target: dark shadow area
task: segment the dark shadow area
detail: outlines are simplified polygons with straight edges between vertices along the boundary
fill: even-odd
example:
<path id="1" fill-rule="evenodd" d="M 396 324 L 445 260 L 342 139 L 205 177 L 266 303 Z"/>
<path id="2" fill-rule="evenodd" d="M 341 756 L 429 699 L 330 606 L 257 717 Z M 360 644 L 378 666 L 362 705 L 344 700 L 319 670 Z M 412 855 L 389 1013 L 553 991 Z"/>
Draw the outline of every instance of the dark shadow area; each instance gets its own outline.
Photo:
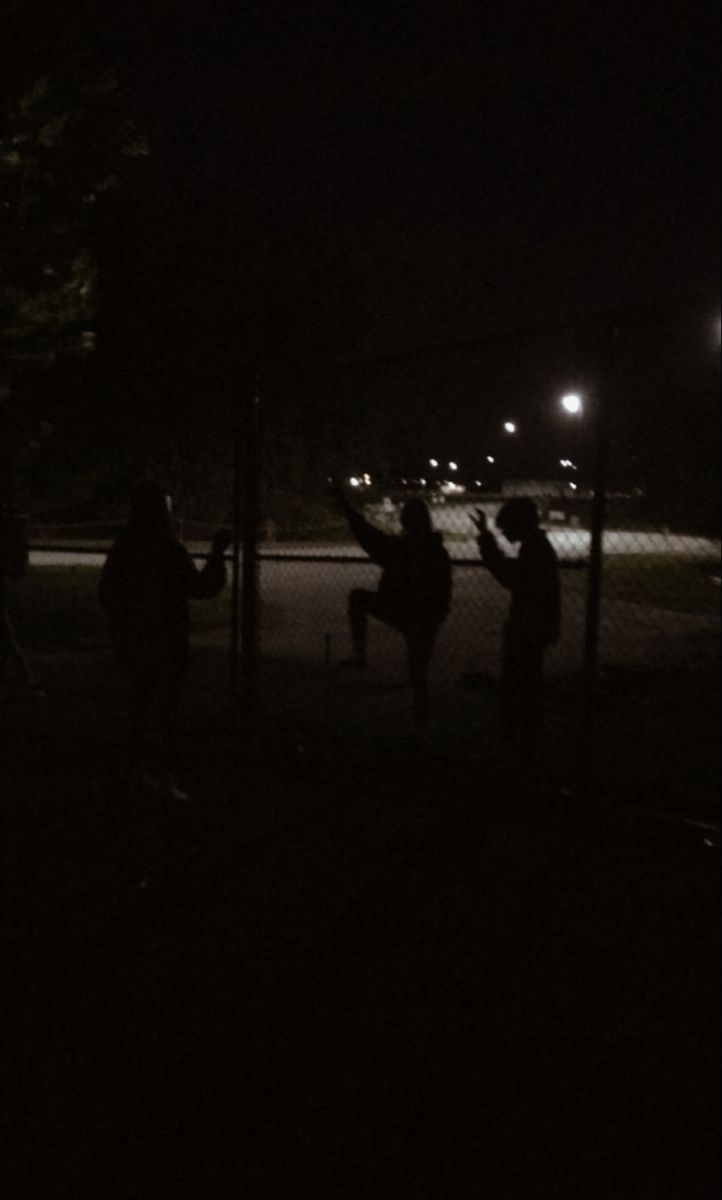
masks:
<path id="1" fill-rule="evenodd" d="M 15 710 L 4 783 L 13 977 L 10 1057 L 12 1144 L 18 1149 L 8 1195 L 142 1196 L 182 1191 L 207 1196 L 581 1196 L 710 1196 L 717 1174 L 718 857 L 703 829 L 659 822 L 609 801 L 516 786 L 491 763 L 465 760 L 392 732 L 382 742 L 270 716 L 255 733 L 222 704 L 223 656 L 212 649 L 197 652 L 179 718 L 177 766 L 193 800 L 185 804 L 128 795 L 123 691 L 106 677 L 95 689 L 52 686 L 43 710 Z"/>

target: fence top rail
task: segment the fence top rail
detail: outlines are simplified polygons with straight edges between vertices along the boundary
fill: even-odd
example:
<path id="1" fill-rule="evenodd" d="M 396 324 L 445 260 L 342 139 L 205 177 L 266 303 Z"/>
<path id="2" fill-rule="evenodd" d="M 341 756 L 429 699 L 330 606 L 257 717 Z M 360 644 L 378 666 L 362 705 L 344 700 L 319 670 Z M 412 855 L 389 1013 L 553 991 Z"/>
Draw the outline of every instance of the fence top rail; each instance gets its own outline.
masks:
<path id="1" fill-rule="evenodd" d="M 257 556 L 259 560 L 264 561 L 351 564 L 361 564 L 372 565 L 368 557 L 364 555 L 345 555 L 284 553 L 268 552 L 260 552 Z M 455 567 L 486 569 L 486 565 L 479 559 L 473 558 L 465 559 L 451 557 L 451 564 Z M 588 559 L 559 559 L 558 563 L 559 569 L 583 569 L 588 567 Z"/>
<path id="2" fill-rule="evenodd" d="M 259 551 L 256 556 L 259 561 L 292 563 L 347 564 L 372 565 L 366 555 L 314 553 L 291 553 Z M 31 552 L 46 553 L 59 556 L 66 555 L 81 558 L 85 557 L 95 559 L 100 555 L 106 554 L 109 546 L 90 547 L 70 544 L 46 543 L 33 543 L 29 547 Z M 486 569 L 485 564 L 479 558 L 455 558 L 451 557 L 452 566 L 462 568 Z M 558 559 L 559 569 L 570 570 L 585 570 L 589 565 L 587 559 Z M 190 549 L 192 558 L 201 560 L 207 557 L 207 551 Z M 224 556 L 225 560 L 230 562 L 233 558 L 232 553 L 228 552 Z"/>

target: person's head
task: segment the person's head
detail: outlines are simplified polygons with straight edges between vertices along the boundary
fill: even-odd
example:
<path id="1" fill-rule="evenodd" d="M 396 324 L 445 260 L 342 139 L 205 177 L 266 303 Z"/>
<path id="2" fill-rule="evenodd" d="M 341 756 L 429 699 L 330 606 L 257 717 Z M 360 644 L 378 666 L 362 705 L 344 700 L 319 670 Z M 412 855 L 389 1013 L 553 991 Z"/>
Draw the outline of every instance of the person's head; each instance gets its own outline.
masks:
<path id="1" fill-rule="evenodd" d="M 539 527 L 539 518 L 536 506 L 532 500 L 526 497 L 517 497 L 504 504 L 496 516 L 496 525 L 506 539 L 512 543 L 521 541 Z"/>
<path id="2" fill-rule="evenodd" d="M 409 500 L 403 505 L 400 516 L 401 524 L 404 532 L 413 536 L 427 535 L 432 532 L 432 523 L 428 507 L 422 499 L 414 498 Z"/>
<path id="3" fill-rule="evenodd" d="M 170 497 L 162 486 L 155 481 L 147 479 L 140 482 L 133 487 L 130 497 L 129 526 L 135 531 L 170 534 L 172 529 L 170 516 L 171 502 Z"/>

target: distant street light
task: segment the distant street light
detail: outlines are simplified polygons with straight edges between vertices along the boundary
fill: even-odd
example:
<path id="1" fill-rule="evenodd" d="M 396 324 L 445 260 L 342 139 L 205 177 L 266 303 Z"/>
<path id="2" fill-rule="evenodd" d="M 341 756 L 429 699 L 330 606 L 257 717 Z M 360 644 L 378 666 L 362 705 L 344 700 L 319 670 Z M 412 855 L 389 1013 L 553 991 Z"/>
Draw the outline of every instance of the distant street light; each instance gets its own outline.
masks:
<path id="1" fill-rule="evenodd" d="M 449 469 L 454 472 L 458 471 L 458 464 L 455 462 L 451 462 L 451 460 L 448 464 Z"/>
<path id="2" fill-rule="evenodd" d="M 429 465 L 433 468 L 437 468 L 439 464 L 438 462 L 439 461 L 434 458 L 430 458 L 429 461 Z"/>
<path id="3" fill-rule="evenodd" d="M 582 413 L 583 405 L 581 397 L 576 393 L 566 393 L 561 399 L 561 404 L 567 413 L 576 415 Z"/>
<path id="4" fill-rule="evenodd" d="M 491 464 L 495 464 L 495 457 L 491 455 L 487 455 L 486 457 L 486 461 Z"/>
<path id="5" fill-rule="evenodd" d="M 515 422 L 511 421 L 504 422 L 504 429 L 507 433 L 512 434 L 517 433 L 517 426 Z"/>

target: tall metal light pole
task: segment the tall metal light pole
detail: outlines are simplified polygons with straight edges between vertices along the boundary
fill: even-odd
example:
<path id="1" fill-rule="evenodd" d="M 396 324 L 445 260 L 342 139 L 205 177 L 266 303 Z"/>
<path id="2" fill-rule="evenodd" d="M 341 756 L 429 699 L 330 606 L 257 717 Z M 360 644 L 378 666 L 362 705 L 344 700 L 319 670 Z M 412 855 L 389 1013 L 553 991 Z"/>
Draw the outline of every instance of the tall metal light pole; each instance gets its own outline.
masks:
<path id="1" fill-rule="evenodd" d="M 604 380 L 593 401 L 593 443 L 594 447 L 589 565 L 584 650 L 584 665 L 589 684 L 595 686 L 598 666 L 599 630 L 601 607 L 603 571 L 603 537 L 606 521 L 606 507 L 609 471 L 609 450 L 610 436 L 609 405 Z"/>
<path id="2" fill-rule="evenodd" d="M 582 708 L 582 724 L 579 749 L 580 785 L 588 782 L 594 766 L 595 739 L 597 734 L 599 662 L 599 637 L 601 613 L 604 557 L 603 540 L 606 520 L 609 473 L 612 389 L 614 385 L 614 371 L 619 329 L 614 327 L 611 332 L 611 338 L 605 349 L 612 362 L 606 361 L 590 406 L 593 425 L 593 454 L 591 519 L 589 565 L 584 641 L 584 694 Z M 581 400 L 575 393 L 562 399 L 562 404 L 569 413 L 581 413 Z"/>

